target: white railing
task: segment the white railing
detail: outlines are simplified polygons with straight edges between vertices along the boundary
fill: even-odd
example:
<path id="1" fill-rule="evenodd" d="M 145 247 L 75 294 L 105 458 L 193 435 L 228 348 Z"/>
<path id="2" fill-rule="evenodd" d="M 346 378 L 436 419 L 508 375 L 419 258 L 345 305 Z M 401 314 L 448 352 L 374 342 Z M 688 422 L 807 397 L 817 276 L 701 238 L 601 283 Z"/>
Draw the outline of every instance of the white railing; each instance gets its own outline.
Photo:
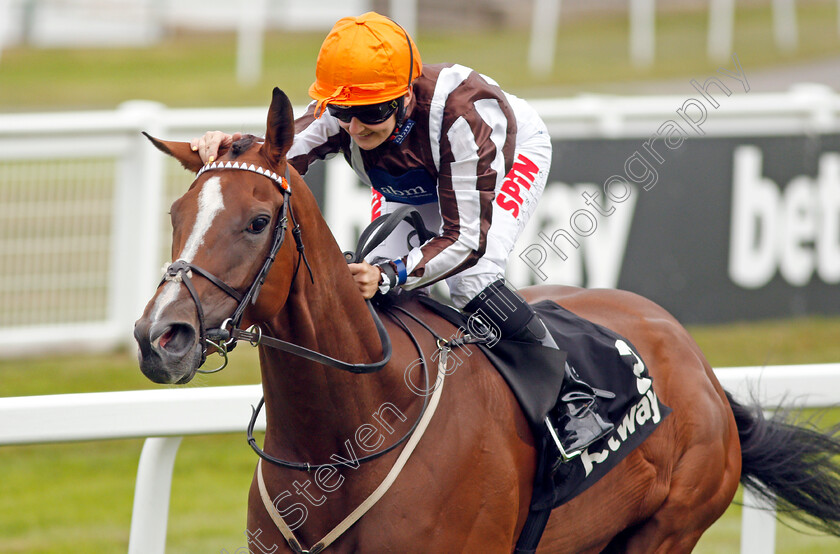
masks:
<path id="1" fill-rule="evenodd" d="M 147 438 L 140 456 L 129 542 L 129 553 L 146 554 L 163 553 L 165 549 L 170 491 L 174 461 L 182 436 L 220 433 L 241 432 L 251 413 L 251 407 L 262 394 L 260 385 L 198 388 L 0 398 L 0 445 L 134 438 Z M 719 368 L 716 373 L 723 386 L 739 400 L 751 401 L 751 390 L 766 408 L 776 407 L 782 399 L 807 407 L 828 407 L 840 404 L 840 363 L 760 367 Z M 773 512 L 751 508 L 757 500 L 745 494 L 742 521 L 741 553 L 764 554 L 773 552 L 775 547 L 775 520 Z M 255 429 L 264 430 L 266 421 L 261 417 Z"/>
<path id="2" fill-rule="evenodd" d="M 157 284 L 169 241 L 166 209 L 170 200 L 190 182 L 190 175 L 149 145 L 139 132 L 144 131 L 161 138 L 184 140 L 210 129 L 263 133 L 266 107 L 223 109 L 169 109 L 159 104 L 133 100 L 116 110 L 41 114 L 0 114 L 0 356 L 12 356 L 58 349 L 106 349 L 131 342 L 131 327 Z M 731 97 L 712 87 L 720 106 L 710 110 L 702 130 L 709 136 L 837 132 L 840 128 L 840 95 L 824 87 L 802 86 L 779 94 L 744 93 L 733 80 Z M 689 99 L 701 96 L 687 81 L 685 95 L 636 97 L 582 95 L 576 98 L 532 101 L 557 139 L 651 137 L 663 123 L 678 118 L 676 111 Z M 352 171 L 339 157 L 327 162 L 324 214 L 341 245 L 352 246 L 353 232 L 367 222 L 370 190 L 359 187 Z"/>

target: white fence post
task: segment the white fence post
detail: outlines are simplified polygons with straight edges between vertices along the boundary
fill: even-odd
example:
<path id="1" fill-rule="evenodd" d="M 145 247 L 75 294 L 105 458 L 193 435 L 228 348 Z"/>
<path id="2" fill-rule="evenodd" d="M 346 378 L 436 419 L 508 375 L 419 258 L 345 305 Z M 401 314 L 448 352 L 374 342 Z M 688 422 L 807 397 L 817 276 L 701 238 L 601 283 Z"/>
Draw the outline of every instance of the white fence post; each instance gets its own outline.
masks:
<path id="1" fill-rule="evenodd" d="M 529 69 L 533 75 L 544 76 L 550 74 L 553 68 L 556 45 L 556 38 L 561 8 L 561 0 L 534 0 L 533 8 L 528 59 Z"/>
<path id="2" fill-rule="evenodd" d="M 400 24 L 415 41 L 417 40 L 418 16 L 417 0 L 389 0 L 389 12 L 393 20 Z"/>
<path id="3" fill-rule="evenodd" d="M 370 221 L 371 207 L 371 191 L 359 186 L 359 178 L 350 166 L 337 156 L 326 162 L 324 195 L 325 199 L 336 198 L 341 198 L 340 202 L 329 201 L 325 203 L 323 215 L 342 249 L 353 249 L 356 245 L 345 242 L 351 237 L 358 236 L 363 229 L 358 228 L 359 213 L 367 214 L 366 223 Z"/>
<path id="4" fill-rule="evenodd" d="M 244 85 L 253 85 L 260 80 L 262 73 L 264 45 L 265 23 L 267 16 L 267 0 L 248 0 L 240 11 L 237 35 L 237 55 L 236 70 L 237 82 Z"/>
<path id="5" fill-rule="evenodd" d="M 161 115 L 166 107 L 158 103 L 142 101 L 132 101 L 121 104 L 120 109 L 138 130 L 129 141 L 130 146 L 119 164 L 115 202 L 116 213 L 124 217 L 115 217 L 113 224 L 111 274 L 109 306 L 111 320 L 130 334 L 134 321 L 141 315 L 146 303 L 156 288 L 161 277 L 160 266 L 161 240 L 166 157 L 154 148 L 139 131 L 143 130 L 158 138 L 164 138 L 166 132 Z"/>
<path id="6" fill-rule="evenodd" d="M 796 13 L 795 0 L 773 0 L 772 5 L 772 13 L 774 36 L 777 47 L 783 52 L 790 53 L 796 50 L 798 43 L 798 26 Z"/>
<path id="7" fill-rule="evenodd" d="M 753 493 L 748 489 L 744 488 L 743 501 L 740 549 L 741 554 L 771 554 L 775 551 L 776 517 L 775 506 L 768 506 L 767 501 Z"/>
<path id="8" fill-rule="evenodd" d="M 631 60 L 634 66 L 645 68 L 652 65 L 655 55 L 655 25 L 656 11 L 655 0 L 631 0 L 629 14 Z"/>
<path id="9" fill-rule="evenodd" d="M 10 0 L 0 0 L 0 60 L 2 60 L 2 53 L 5 45 L 6 37 L 8 33 L 8 28 L 11 24 L 11 14 L 12 12 Z"/>
<path id="10" fill-rule="evenodd" d="M 147 439 L 144 444 L 139 461 L 129 540 L 128 554 L 164 554 L 165 550 L 171 485 L 175 458 L 182 437 L 156 437 Z"/>
<path id="11" fill-rule="evenodd" d="M 734 0 L 710 0 L 709 9 L 709 17 L 707 41 L 707 55 L 709 59 L 715 62 L 722 62 L 727 60 L 731 54 L 733 41 L 734 13 L 735 9 Z"/>

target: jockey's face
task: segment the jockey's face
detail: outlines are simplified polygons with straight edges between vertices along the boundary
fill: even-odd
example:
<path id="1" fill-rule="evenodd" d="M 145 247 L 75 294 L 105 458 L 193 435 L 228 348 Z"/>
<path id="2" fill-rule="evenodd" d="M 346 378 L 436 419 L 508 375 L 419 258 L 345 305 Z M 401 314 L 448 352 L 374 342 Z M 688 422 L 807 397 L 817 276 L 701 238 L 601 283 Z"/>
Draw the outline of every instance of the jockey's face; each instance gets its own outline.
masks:
<path id="1" fill-rule="evenodd" d="M 387 119 L 376 123 L 365 122 L 356 117 L 352 117 L 349 122 L 341 120 L 343 118 L 337 118 L 341 128 L 348 132 L 356 144 L 363 150 L 371 150 L 381 145 L 393 134 L 396 124 L 397 113 L 395 110 Z M 414 96 L 410 88 L 404 98 L 404 102 L 410 112 L 412 97 Z"/>
<path id="2" fill-rule="evenodd" d="M 396 114 L 392 114 L 389 118 L 380 123 L 374 124 L 370 124 L 362 123 L 358 118 L 353 117 L 349 123 L 344 122 L 339 120 L 339 124 L 351 137 L 354 142 L 363 150 L 371 150 L 383 144 L 392 134 L 396 124 Z"/>

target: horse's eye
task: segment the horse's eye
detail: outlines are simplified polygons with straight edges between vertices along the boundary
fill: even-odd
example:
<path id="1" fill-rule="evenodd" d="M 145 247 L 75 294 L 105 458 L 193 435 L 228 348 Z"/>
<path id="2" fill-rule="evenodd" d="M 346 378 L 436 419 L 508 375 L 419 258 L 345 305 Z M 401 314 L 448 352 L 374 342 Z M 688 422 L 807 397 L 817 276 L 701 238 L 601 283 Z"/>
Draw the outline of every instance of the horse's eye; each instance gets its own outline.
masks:
<path id="1" fill-rule="evenodd" d="M 253 234 L 259 234 L 263 232 L 268 225 L 270 221 L 270 217 L 262 215 L 264 216 L 259 216 L 252 220 L 246 231 Z"/>

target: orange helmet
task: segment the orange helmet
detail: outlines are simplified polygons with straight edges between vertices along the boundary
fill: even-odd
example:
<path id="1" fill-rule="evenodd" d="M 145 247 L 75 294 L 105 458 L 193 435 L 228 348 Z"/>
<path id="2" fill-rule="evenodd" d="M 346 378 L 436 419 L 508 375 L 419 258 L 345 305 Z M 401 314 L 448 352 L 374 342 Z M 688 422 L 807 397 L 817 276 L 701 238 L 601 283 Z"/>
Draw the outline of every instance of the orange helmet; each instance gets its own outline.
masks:
<path id="1" fill-rule="evenodd" d="M 392 20 L 373 11 L 357 17 L 342 18 L 336 23 L 322 44 L 316 64 L 316 79 L 309 89 L 310 96 L 317 101 L 316 117 L 320 116 L 327 104 L 333 103 L 345 106 L 377 104 L 398 98 L 406 94 L 412 81 L 422 73 L 422 62 L 416 46 L 406 31 Z"/>

